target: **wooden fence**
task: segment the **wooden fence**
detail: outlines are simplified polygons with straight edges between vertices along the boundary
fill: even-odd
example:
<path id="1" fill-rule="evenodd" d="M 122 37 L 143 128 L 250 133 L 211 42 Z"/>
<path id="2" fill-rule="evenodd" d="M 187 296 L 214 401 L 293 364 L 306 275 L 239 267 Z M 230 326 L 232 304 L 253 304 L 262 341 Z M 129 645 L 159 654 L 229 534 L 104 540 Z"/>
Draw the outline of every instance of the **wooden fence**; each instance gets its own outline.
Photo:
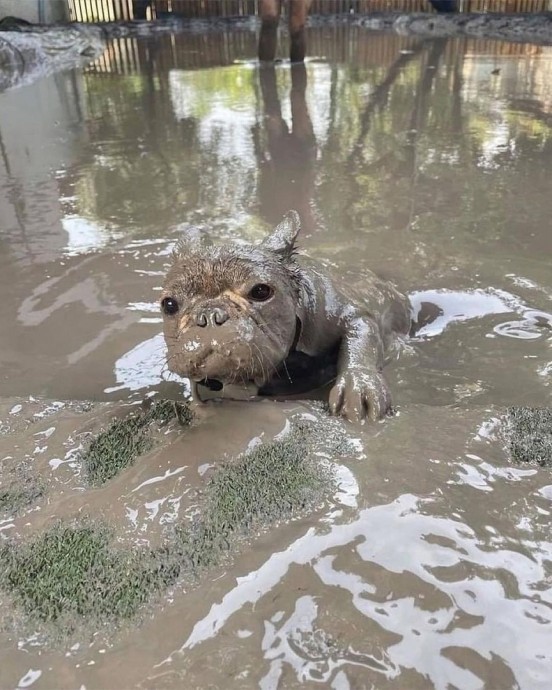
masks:
<path id="1" fill-rule="evenodd" d="M 185 17 L 203 18 L 254 15 L 258 13 L 258 0 L 151 0 L 147 12 L 147 18 L 153 19 L 173 14 Z M 429 0 L 313 0 L 311 14 L 339 14 L 351 12 L 362 14 L 385 11 L 431 11 Z M 134 0 L 69 0 L 69 8 L 71 20 L 89 22 L 129 20 L 134 18 Z M 505 12 L 526 13 L 552 11 L 552 0 L 459 0 L 459 8 L 461 12 Z"/>

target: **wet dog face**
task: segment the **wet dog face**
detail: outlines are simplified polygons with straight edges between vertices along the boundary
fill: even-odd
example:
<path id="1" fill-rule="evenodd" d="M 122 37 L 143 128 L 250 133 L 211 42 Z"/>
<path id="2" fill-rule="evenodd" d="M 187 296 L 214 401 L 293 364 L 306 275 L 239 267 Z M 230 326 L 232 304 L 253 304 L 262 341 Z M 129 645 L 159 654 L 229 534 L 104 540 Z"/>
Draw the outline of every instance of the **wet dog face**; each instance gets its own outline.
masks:
<path id="1" fill-rule="evenodd" d="M 300 227 L 298 215 L 291 211 L 270 236 L 260 246 L 234 246 L 208 247 L 184 240 L 175 249 L 172 265 L 166 277 L 160 304 L 164 319 L 164 335 L 168 350 L 168 366 L 171 371 L 195 381 L 215 380 L 222 384 L 254 382 L 259 388 L 273 376 L 277 367 L 287 356 L 295 338 L 298 298 L 298 268 L 293 259 L 294 243 Z"/>

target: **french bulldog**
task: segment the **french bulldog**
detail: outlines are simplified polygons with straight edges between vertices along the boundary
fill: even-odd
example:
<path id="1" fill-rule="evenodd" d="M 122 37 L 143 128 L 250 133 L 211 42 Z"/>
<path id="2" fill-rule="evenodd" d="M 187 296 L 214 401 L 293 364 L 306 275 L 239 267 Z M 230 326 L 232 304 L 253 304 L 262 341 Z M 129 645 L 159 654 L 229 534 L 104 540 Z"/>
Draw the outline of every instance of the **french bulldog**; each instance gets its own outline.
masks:
<path id="1" fill-rule="evenodd" d="M 336 288 L 320 266 L 298 255 L 296 241 L 301 227 L 298 212 L 289 211 L 269 236 L 257 245 L 206 245 L 192 237 L 184 237 L 175 248 L 171 265 L 164 282 L 160 305 L 163 315 L 168 369 L 193 381 L 194 397 L 202 399 L 201 390 L 210 389 L 223 395 L 224 387 L 244 390 L 247 397 L 278 395 L 285 389 L 293 391 L 295 381 L 304 386 L 321 376 L 333 384 L 329 394 L 330 411 L 351 421 L 378 420 L 392 413 L 391 393 L 382 372 L 387 352 L 398 337 L 410 333 L 412 310 L 409 300 L 390 283 L 369 273 L 362 291 L 362 302 Z"/>

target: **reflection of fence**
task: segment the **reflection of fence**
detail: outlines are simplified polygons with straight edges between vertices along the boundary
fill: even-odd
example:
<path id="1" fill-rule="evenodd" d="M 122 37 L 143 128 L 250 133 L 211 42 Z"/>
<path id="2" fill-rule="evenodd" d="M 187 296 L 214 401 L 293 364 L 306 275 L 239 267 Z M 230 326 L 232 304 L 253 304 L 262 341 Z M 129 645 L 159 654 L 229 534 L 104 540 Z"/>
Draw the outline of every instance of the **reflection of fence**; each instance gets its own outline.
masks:
<path id="1" fill-rule="evenodd" d="M 148 5 L 147 14 L 148 18 L 154 18 L 172 14 L 189 17 L 246 16 L 258 13 L 258 0 L 96 0 L 69 0 L 70 18 L 75 21 L 108 21 L 133 19 L 134 15 L 134 7 L 140 5 Z M 431 8 L 428 0 L 313 0 L 311 14 L 338 14 L 352 11 L 360 14 L 383 11 L 427 11 Z M 536 12 L 552 10 L 552 0 L 458 0 L 460 12 Z"/>
<path id="2" fill-rule="evenodd" d="M 173 40 L 168 36 L 160 36 L 147 44 L 135 38 L 124 38 L 111 40 L 104 54 L 87 68 L 87 72 L 121 75 L 125 74 L 168 73 L 172 68 L 190 69 L 214 67 L 231 64 L 236 60 L 255 56 L 257 45 L 255 34 L 249 31 L 237 31 L 227 32 L 222 40 L 220 34 L 208 33 L 203 35 L 195 34 L 186 35 L 184 40 Z"/>
<path id="3" fill-rule="evenodd" d="M 225 33 L 223 37 L 219 34 L 190 34 L 183 37 L 158 36 L 155 40 L 146 43 L 134 38 L 115 39 L 110 42 L 104 54 L 87 68 L 87 72 L 118 75 L 129 74 L 167 74 L 172 68 L 191 69 L 229 65 L 238 59 L 255 58 L 257 48 L 255 34 L 250 31 L 236 30 Z M 357 66 L 366 68 L 376 66 L 385 68 L 395 61 L 400 50 L 411 47 L 417 40 L 393 35 L 367 34 L 365 30 L 357 27 L 337 27 L 329 39 L 324 30 L 313 28 L 309 34 L 309 54 L 322 55 L 332 62 L 348 62 L 352 60 Z M 503 57 L 539 54 L 544 48 L 518 43 L 506 43 L 490 40 L 464 39 L 453 40 L 446 50 L 463 54 L 476 53 Z"/>

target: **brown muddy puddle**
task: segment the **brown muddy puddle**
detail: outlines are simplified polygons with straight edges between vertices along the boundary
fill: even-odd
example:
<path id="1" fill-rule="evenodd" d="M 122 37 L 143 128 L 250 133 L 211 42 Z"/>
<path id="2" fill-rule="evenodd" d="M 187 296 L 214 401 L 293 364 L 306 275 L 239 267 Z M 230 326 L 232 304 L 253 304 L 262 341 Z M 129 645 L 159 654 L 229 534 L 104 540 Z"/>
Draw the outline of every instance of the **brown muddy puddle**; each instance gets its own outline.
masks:
<path id="1" fill-rule="evenodd" d="M 109 518 L 124 538 L 150 543 L 191 508 L 191 495 L 215 460 L 282 432 L 292 413 L 311 410 L 308 401 L 209 404 L 192 430 L 168 432 L 165 444 L 100 489 L 84 490 L 77 455 L 88 431 L 120 407 L 155 392 L 171 397 L 185 396 L 188 387 L 167 375 L 156 301 L 169 254 L 183 223 L 204 226 L 215 239 L 256 240 L 289 208 L 299 209 L 305 221 L 302 250 L 321 260 L 337 280 L 361 284 L 368 267 L 394 279 L 418 303 L 432 297 L 444 314 L 404 348 L 387 372 L 400 414 L 378 426 L 347 427 L 358 453 L 337 461 L 341 488 L 322 512 L 272 529 L 192 590 L 177 586 L 139 622 L 115 634 L 77 640 L 60 649 L 43 646 L 36 637 L 0 633 L 0 688 L 9 688 L 389 688 L 549 688 L 552 677 L 551 511 L 552 477 L 549 470 L 512 466 L 495 431 L 495 420 L 507 405 L 550 405 L 552 281 L 551 277 L 552 49 L 494 42 L 416 40 L 349 29 L 312 29 L 305 74 L 285 63 L 261 69 L 254 63 L 255 35 L 251 32 L 120 40 L 86 70 L 62 73 L 0 95 L 0 303 L 1 461 L 26 463 L 49 483 L 48 499 L 28 513 L 1 522 L 2 536 L 39 529 L 57 517 L 87 514 Z M 96 401 L 91 408 L 70 401 Z"/>

